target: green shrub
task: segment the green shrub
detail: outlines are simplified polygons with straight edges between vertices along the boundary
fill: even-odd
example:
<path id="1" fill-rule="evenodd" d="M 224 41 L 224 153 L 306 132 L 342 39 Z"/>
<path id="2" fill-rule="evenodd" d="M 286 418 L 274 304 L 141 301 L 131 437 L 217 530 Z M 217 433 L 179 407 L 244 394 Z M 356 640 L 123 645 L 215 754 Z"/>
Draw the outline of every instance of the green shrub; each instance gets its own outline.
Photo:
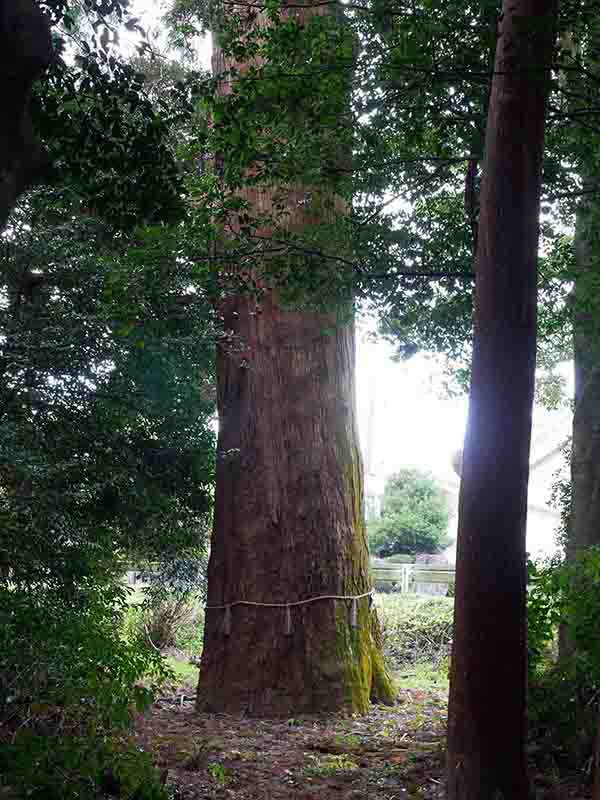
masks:
<path id="1" fill-rule="evenodd" d="M 202 607 L 196 602 L 191 602 L 191 613 L 187 620 L 179 626 L 175 632 L 175 636 L 174 645 L 176 649 L 190 653 L 198 656 L 202 652 L 204 629 L 204 612 Z"/>
<path id="2" fill-rule="evenodd" d="M 545 671 L 537 673 L 529 684 L 528 710 L 530 739 L 535 743 L 535 750 L 543 758 L 559 765 L 565 765 L 573 769 L 582 769 L 592 757 L 598 721 L 600 693 L 600 685 L 585 660 L 573 658 L 561 660 L 547 666 Z"/>
<path id="3" fill-rule="evenodd" d="M 528 601 L 528 616 L 529 684 L 529 711 L 532 735 L 545 754 L 551 754 L 553 759 L 566 761 L 572 767 L 580 768 L 592 755 L 600 698 L 600 548 L 594 547 L 582 552 L 574 563 L 568 565 L 555 562 L 542 566 L 530 567 L 530 589 Z M 559 624 L 566 625 L 571 647 L 557 660 L 551 657 L 550 648 L 556 640 Z"/>
<path id="4" fill-rule="evenodd" d="M 30 590 L 0 587 L 0 774 L 0 786 L 8 786 L 20 796 L 65 800 L 97 797 L 107 770 L 117 777 L 124 797 L 136 795 L 137 800 L 158 800 L 165 795 L 147 758 L 128 748 L 124 736 L 134 711 L 146 709 L 152 700 L 153 691 L 169 674 L 159 654 L 135 641 L 124 640 L 121 634 L 122 622 L 126 607 L 126 591 L 116 586 L 86 584 L 82 583 L 70 596 L 46 589 Z"/>
<path id="5" fill-rule="evenodd" d="M 383 637 L 385 655 L 392 668 L 398 668 L 403 665 L 421 662 L 431 662 L 437 665 L 441 664 L 449 655 L 452 637 L 453 613 L 453 601 L 446 598 L 428 598 L 415 595 L 378 595 L 376 600 Z"/>
<path id="6" fill-rule="evenodd" d="M 130 633 L 160 650 L 171 648 L 201 653 L 204 620 L 202 604 L 206 590 L 207 552 L 202 542 L 197 548 L 185 551 L 176 557 L 143 566 L 139 574 L 145 585 L 142 590 L 142 599 L 139 607 L 130 614 L 127 624 Z"/>
<path id="7" fill-rule="evenodd" d="M 560 565 L 555 562 L 549 562 L 544 565 L 528 561 L 528 583 L 529 589 L 527 601 L 528 662 L 529 680 L 535 680 L 536 676 L 546 668 L 551 646 L 556 637 L 561 617 Z"/>
<path id="8" fill-rule="evenodd" d="M 368 530 L 371 551 L 377 556 L 386 557 L 398 554 L 435 553 L 442 549 L 446 540 L 445 535 L 449 517 L 447 500 L 440 486 L 430 474 L 417 469 L 405 468 L 389 478 L 386 483 L 383 500 L 381 518 L 369 523 Z"/>
<path id="9" fill-rule="evenodd" d="M 172 648 L 198 653 L 202 650 L 203 622 L 203 612 L 198 602 L 192 599 L 178 597 L 167 594 L 159 597 L 146 598 L 142 603 L 130 606 L 124 622 L 125 635 L 129 638 L 134 638 L 161 650 Z"/>

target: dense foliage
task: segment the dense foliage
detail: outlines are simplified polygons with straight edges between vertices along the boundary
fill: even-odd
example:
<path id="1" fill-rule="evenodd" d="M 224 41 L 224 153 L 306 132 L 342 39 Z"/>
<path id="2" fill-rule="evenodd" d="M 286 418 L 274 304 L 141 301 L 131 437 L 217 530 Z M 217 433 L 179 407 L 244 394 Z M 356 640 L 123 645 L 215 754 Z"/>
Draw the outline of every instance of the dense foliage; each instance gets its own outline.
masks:
<path id="1" fill-rule="evenodd" d="M 530 590 L 528 608 L 528 627 L 530 686 L 530 713 L 534 734 L 545 755 L 579 768 L 591 757 L 600 706 L 600 607 L 598 599 L 598 586 L 600 582 L 600 548 L 594 547 L 581 553 L 574 563 L 565 563 L 559 560 L 544 566 L 530 566 Z M 559 631 L 570 640 L 557 659 L 556 647 Z"/>
<path id="2" fill-rule="evenodd" d="M 21 797 L 67 799 L 99 797 L 109 776 L 121 786 L 121 796 L 150 800 L 161 800 L 167 796 L 147 757 L 128 748 L 128 731 L 133 711 L 147 708 L 153 695 L 151 687 L 168 675 L 159 654 L 138 642 L 122 640 L 120 631 L 126 608 L 125 590 L 92 579 L 80 580 L 70 597 L 55 588 L 20 589 L 0 586 L 0 723 L 3 732 L 0 750 L 0 786 L 9 786 Z"/>
<path id="3" fill-rule="evenodd" d="M 24 797 L 96 797 L 117 787 L 122 797 L 161 798 L 166 794 L 148 759 L 129 747 L 127 732 L 132 712 L 149 704 L 154 686 L 168 675 L 160 656 L 144 638 L 123 636 L 127 593 L 119 586 L 127 562 L 160 562 L 162 571 L 182 562 L 204 565 L 211 514 L 214 459 L 212 360 L 219 327 L 212 305 L 207 270 L 185 255 L 180 240 L 196 241 L 185 203 L 185 184 L 192 172 L 185 129 L 194 114 L 190 85 L 172 69 L 169 90 L 158 99 L 146 77 L 122 59 L 113 36 L 114 27 L 129 20 L 124 3 L 52 3 L 56 58 L 51 70 L 36 86 L 32 106 L 34 121 L 49 156 L 41 187 L 22 196 L 3 233 L 0 272 L 0 570 L 2 657 L 0 661 L 0 710 L 2 754 L 1 781 Z"/>
<path id="4" fill-rule="evenodd" d="M 170 566 L 188 564 L 196 582 L 206 556 L 214 462 L 212 357 L 215 340 L 232 347 L 211 302 L 232 288 L 261 293 L 257 273 L 279 287 L 284 302 L 331 307 L 357 299 L 377 308 L 383 330 L 405 358 L 420 349 L 444 352 L 467 369 L 470 352 L 474 246 L 476 242 L 486 114 L 499 3 L 422 1 L 408 5 L 361 1 L 303 23 L 276 3 L 265 4 L 268 28 L 216 1 L 175 1 L 169 20 L 174 38 L 181 47 L 217 18 L 223 51 L 238 62 L 254 61 L 244 74 L 197 75 L 154 55 L 126 0 L 45 0 L 39 5 L 51 14 L 56 59 L 34 90 L 31 107 L 34 126 L 48 153 L 38 189 L 23 197 L 3 235 L 0 275 L 0 585 L 3 640 L 0 661 L 0 717 L 9 733 L 13 786 L 50 797 L 62 775 L 61 798 L 96 793 L 107 762 L 121 763 L 126 784 L 127 758 L 110 732 L 128 718 L 127 709 L 148 699 L 137 687 L 142 675 L 161 676 L 160 660 L 139 636 L 125 642 L 115 635 L 123 614 L 123 598 L 115 583 L 125 559 L 158 562 L 154 609 L 178 597 Z M 552 85 L 550 132 L 545 160 L 541 270 L 541 364 L 549 367 L 570 352 L 574 258 L 571 229 L 579 196 L 597 197 L 597 186 L 588 178 L 597 168 L 597 18 L 590 3 L 565 2 Z M 542 691 L 560 706 L 594 712 L 598 685 L 594 597 L 596 557 L 536 575 L 530 602 L 531 677 L 541 681 L 540 659 L 559 619 L 570 623 L 579 656 Z M 387 486 L 382 517 L 368 531 L 376 554 L 435 552 L 442 546 L 448 515 L 442 495 L 428 476 L 405 472 Z M 578 285 L 577 305 L 595 332 L 597 278 L 592 270 Z M 267 215 L 241 200 L 239 190 L 248 186 L 272 195 Z M 118 37 L 126 32 L 139 35 L 143 57 L 124 59 Z M 289 229 L 290 204 L 306 208 L 306 226 Z M 214 91 L 233 82 L 229 93 Z"/>
<path id="5" fill-rule="evenodd" d="M 284 13 L 278 3 L 264 5 L 268 26 L 254 26 L 260 3 L 247 16 L 215 1 L 174 2 L 170 18 L 178 43 L 194 42 L 194 35 L 218 19 L 219 41 L 225 55 L 238 63 L 257 57 L 248 73 L 225 70 L 205 89 L 204 101 L 218 123 L 206 135 L 206 150 L 219 153 L 218 167 L 226 186 L 278 186 L 275 211 L 267 214 L 243 203 L 231 256 L 268 273 L 294 301 L 324 302 L 353 294 L 378 310 L 381 332 L 395 344 L 401 358 L 422 350 L 441 352 L 452 358 L 454 388 L 465 388 L 470 360 L 474 246 L 476 242 L 487 108 L 499 2 L 490 0 L 482 4 L 425 2 L 414 5 L 359 3 L 333 14 L 312 17 L 306 26 L 298 13 Z M 549 134 L 545 157 L 541 231 L 539 341 L 539 364 L 551 373 L 543 387 L 557 384 L 551 369 L 571 354 L 569 294 L 575 272 L 571 231 L 578 201 L 595 189 L 582 188 L 582 175 L 589 173 L 590 154 L 597 151 L 594 95 L 597 78 L 594 60 L 589 56 L 596 32 L 594 17 L 583 3 L 563 4 L 560 36 L 549 111 Z M 287 217 L 296 185 L 309 185 L 312 193 L 301 202 L 326 205 L 329 212 L 301 229 L 288 230 Z M 232 88 L 226 94 L 214 95 L 218 81 Z M 580 301 L 584 306 L 594 294 L 590 284 Z M 344 207 L 331 203 L 333 194 L 346 200 Z M 260 232 L 274 230 L 268 241 Z"/>
<path id="6" fill-rule="evenodd" d="M 399 554 L 435 553 L 442 549 L 446 541 L 445 537 L 449 519 L 447 500 L 440 486 L 430 474 L 415 468 L 404 468 L 387 480 L 382 501 L 381 517 L 370 522 L 368 526 L 369 541 L 371 550 L 375 555 L 383 557 Z"/>

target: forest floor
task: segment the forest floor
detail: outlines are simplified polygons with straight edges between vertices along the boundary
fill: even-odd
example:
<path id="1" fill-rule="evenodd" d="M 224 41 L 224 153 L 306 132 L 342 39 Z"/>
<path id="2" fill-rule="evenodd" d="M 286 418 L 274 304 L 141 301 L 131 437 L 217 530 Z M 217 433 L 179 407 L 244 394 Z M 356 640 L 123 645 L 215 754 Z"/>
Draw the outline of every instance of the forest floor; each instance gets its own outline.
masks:
<path id="1" fill-rule="evenodd" d="M 426 690 L 414 688 L 400 690 L 397 703 L 392 707 L 374 706 L 367 716 L 346 717 L 329 715 L 306 716 L 285 720 L 268 720 L 221 714 L 200 714 L 194 708 L 194 688 L 190 675 L 185 681 L 157 701 L 151 710 L 137 720 L 135 736 L 138 746 L 151 753 L 157 766 L 168 771 L 167 781 L 176 800 L 437 800 L 444 797 L 444 757 L 447 690 L 436 688 Z M 582 800 L 589 796 L 581 787 L 552 775 L 534 773 L 535 797 L 540 800 Z"/>

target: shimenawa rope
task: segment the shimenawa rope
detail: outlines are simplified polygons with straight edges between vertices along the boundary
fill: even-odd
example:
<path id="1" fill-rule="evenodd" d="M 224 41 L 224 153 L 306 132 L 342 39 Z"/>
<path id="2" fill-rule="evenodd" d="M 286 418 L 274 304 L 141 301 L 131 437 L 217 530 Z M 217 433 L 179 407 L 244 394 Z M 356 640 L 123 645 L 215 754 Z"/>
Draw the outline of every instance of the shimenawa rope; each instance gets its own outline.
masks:
<path id="1" fill-rule="evenodd" d="M 292 635 L 292 627 L 291 608 L 324 600 L 352 600 L 350 622 L 353 628 L 358 627 L 358 600 L 368 597 L 373 601 L 373 590 L 370 591 L 359 595 L 321 595 L 302 600 L 283 603 L 268 603 L 245 600 L 239 600 L 224 604 L 206 605 L 204 610 L 225 610 L 223 632 L 228 637 L 231 632 L 231 609 L 237 606 L 246 606 L 272 608 L 282 608 L 286 609 L 285 624 L 285 635 Z"/>

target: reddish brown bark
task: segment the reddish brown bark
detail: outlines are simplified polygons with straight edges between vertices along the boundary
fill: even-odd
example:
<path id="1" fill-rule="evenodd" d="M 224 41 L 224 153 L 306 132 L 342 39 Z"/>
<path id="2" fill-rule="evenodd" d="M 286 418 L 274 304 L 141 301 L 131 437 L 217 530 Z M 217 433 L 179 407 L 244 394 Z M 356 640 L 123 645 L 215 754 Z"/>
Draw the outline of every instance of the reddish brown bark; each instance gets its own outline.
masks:
<path id="1" fill-rule="evenodd" d="M 528 797 L 525 751 L 526 674 L 526 597 L 525 532 L 529 453 L 535 365 L 538 220 L 546 102 L 550 62 L 553 46 L 556 3 L 546 0 L 505 0 L 500 26 L 486 135 L 486 155 L 482 190 L 476 270 L 475 332 L 468 428 L 464 447 L 459 515 L 454 636 L 450 692 L 448 740 L 448 799 L 453 800 L 523 800 Z"/>
<path id="2" fill-rule="evenodd" d="M 244 600 L 261 603 L 291 603 L 325 595 L 360 595 L 371 589 L 363 509 L 362 466 L 358 448 L 354 392 L 354 326 L 324 315 L 280 309 L 274 292 L 267 290 L 259 302 L 244 294 L 228 301 L 223 311 L 225 325 L 241 344 L 239 351 L 220 349 L 217 365 L 219 432 L 214 526 L 208 577 L 208 607 Z M 338 600 L 323 600 L 291 608 L 291 631 L 287 630 L 286 609 L 238 605 L 232 609 L 229 632 L 224 609 L 207 609 L 198 699 L 199 708 L 285 716 L 304 711 L 365 711 L 370 699 L 390 700 L 394 692 L 383 665 L 376 617 L 367 597 L 358 602 L 357 626 L 351 625 L 351 603 Z M 290 187 L 288 226 L 297 230 L 319 220 L 298 201 L 299 187 Z M 258 211 L 270 211 L 271 188 L 248 190 L 245 196 Z M 218 49 L 214 58 L 215 72 L 226 66 Z M 313 9 L 298 11 L 304 19 Z M 314 13 L 327 13 L 323 4 Z"/>
<path id="3" fill-rule="evenodd" d="M 329 333 L 321 316 L 279 310 L 271 294 L 260 307 L 242 296 L 231 304 L 227 321 L 246 345 L 236 356 L 225 350 L 219 354 L 218 372 L 220 423 L 215 518 L 209 575 L 208 606 L 243 599 L 261 602 L 292 602 L 324 594 L 349 595 L 365 593 L 370 587 L 365 529 L 363 521 L 361 464 L 357 445 L 353 393 L 354 338 L 352 325 L 339 326 Z M 359 601 L 359 628 L 349 626 L 349 603 L 326 600 L 292 609 L 292 634 L 286 635 L 284 609 L 239 607 L 232 610 L 231 635 L 225 635 L 223 610 L 208 610 L 200 685 L 202 707 L 281 715 L 306 710 L 365 710 L 382 666 L 371 631 L 371 614 L 367 599 Z"/>

